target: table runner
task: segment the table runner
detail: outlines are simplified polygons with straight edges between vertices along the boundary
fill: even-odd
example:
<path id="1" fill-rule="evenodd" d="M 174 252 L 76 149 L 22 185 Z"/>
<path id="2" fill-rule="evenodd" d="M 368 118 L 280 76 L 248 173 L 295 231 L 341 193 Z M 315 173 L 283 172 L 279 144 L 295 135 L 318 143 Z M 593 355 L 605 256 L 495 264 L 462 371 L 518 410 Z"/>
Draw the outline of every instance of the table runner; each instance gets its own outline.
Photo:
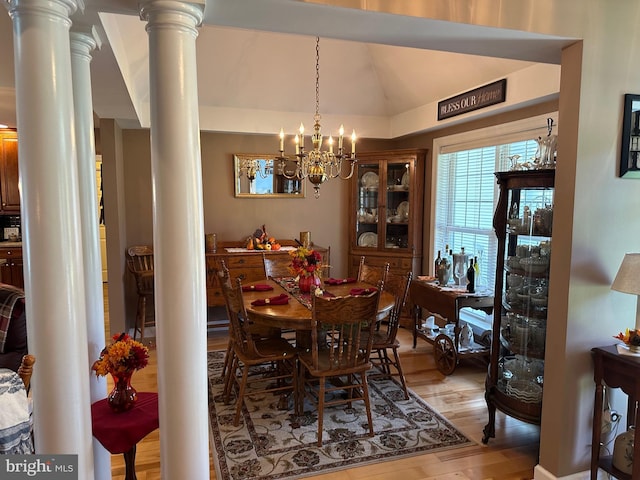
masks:
<path id="1" fill-rule="evenodd" d="M 272 280 L 280 285 L 285 291 L 291 295 L 302 304 L 310 310 L 312 309 L 312 302 L 311 293 L 303 293 L 301 292 L 295 279 L 295 277 L 272 277 Z M 336 296 L 328 292 L 323 290 L 323 297 L 332 297 Z"/>

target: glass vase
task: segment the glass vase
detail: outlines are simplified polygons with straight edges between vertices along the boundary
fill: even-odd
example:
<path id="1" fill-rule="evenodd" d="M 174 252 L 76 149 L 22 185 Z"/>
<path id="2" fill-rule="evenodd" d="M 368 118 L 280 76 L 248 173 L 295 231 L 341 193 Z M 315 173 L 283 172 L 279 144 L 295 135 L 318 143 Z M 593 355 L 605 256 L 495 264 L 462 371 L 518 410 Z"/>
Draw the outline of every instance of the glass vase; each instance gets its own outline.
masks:
<path id="1" fill-rule="evenodd" d="M 137 399 L 137 392 L 131 385 L 131 379 L 133 372 L 123 372 L 119 373 L 112 373 L 111 375 L 114 383 L 114 387 L 107 397 L 107 403 L 112 410 L 117 413 L 123 412 L 133 408 Z"/>
<path id="2" fill-rule="evenodd" d="M 314 274 L 307 276 L 300 276 L 298 283 L 298 286 L 301 293 L 310 293 L 312 286 L 320 286 L 321 284 L 320 278 Z"/>

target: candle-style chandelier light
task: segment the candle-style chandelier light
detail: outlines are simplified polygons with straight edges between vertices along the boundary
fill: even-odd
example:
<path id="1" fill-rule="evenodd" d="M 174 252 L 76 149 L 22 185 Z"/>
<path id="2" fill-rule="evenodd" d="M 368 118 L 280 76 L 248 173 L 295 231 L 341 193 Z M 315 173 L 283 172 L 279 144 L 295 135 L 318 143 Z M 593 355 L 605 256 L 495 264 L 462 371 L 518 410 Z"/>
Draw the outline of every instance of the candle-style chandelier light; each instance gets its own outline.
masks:
<path id="1" fill-rule="evenodd" d="M 277 159 L 280 163 L 280 173 L 287 179 L 298 179 L 303 180 L 308 178 L 314 187 L 314 195 L 318 199 L 320 185 L 329 179 L 335 178 L 348 179 L 353 175 L 355 165 L 357 161 L 355 155 L 356 135 L 354 130 L 351 136 L 351 153 L 346 155 L 343 151 L 343 139 L 344 129 L 342 125 L 339 130 L 338 139 L 337 153 L 334 152 L 334 138 L 330 135 L 328 141 L 328 150 L 322 150 L 323 137 L 321 131 L 319 105 L 319 37 L 316 37 L 316 71 L 314 132 L 311 136 L 313 150 L 305 151 L 304 127 L 301 122 L 299 133 L 295 137 L 295 147 L 296 151 L 294 160 L 285 157 L 284 146 L 285 135 L 283 129 L 280 130 L 280 154 Z M 285 165 L 293 161 L 296 169 L 292 173 L 290 168 L 288 173 Z M 343 175 L 343 161 L 349 164 L 347 176 Z"/>

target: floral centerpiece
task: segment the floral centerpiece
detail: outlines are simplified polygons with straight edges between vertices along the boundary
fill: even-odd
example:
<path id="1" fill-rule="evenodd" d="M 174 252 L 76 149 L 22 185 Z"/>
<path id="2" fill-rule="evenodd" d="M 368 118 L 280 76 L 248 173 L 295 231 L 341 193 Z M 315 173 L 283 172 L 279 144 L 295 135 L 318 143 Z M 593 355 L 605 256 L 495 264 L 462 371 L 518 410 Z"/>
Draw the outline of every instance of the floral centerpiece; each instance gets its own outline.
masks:
<path id="1" fill-rule="evenodd" d="M 298 283 L 301 292 L 306 293 L 310 291 L 311 285 L 320 285 L 320 279 L 317 272 L 323 267 L 321 254 L 314 250 L 301 246 L 294 250 L 288 252 L 293 257 L 290 267 L 291 272 L 298 277 Z"/>
<path id="2" fill-rule="evenodd" d="M 113 342 L 102 350 L 99 359 L 94 362 L 91 368 L 99 377 L 110 373 L 114 382 L 114 388 L 107 398 L 108 405 L 116 412 L 126 411 L 133 407 L 137 398 L 137 391 L 130 385 L 131 377 L 134 372 L 147 366 L 149 357 L 148 348 L 141 343 L 134 340 L 126 333 L 119 333 L 113 336 Z"/>
<path id="3" fill-rule="evenodd" d="M 614 337 L 620 340 L 626 344 L 631 350 L 640 351 L 640 330 L 635 329 L 631 330 L 627 328 L 624 334 L 621 332 Z"/>

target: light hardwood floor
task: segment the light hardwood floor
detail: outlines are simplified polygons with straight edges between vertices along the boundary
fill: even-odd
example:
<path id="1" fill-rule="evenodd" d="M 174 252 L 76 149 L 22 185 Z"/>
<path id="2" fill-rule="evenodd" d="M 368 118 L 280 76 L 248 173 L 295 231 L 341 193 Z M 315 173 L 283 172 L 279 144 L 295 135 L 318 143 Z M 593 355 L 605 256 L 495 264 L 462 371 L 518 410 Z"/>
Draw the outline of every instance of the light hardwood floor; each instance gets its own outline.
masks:
<path id="1" fill-rule="evenodd" d="M 477 444 L 473 446 L 428 454 L 335 472 L 308 478 L 312 480 L 344 480 L 401 478 L 405 480 L 529 480 L 533 478 L 533 469 L 537 462 L 539 439 L 539 427 L 524 423 L 498 412 L 496 422 L 496 435 L 486 446 L 481 443 L 483 428 L 487 422 L 487 410 L 484 398 L 484 384 L 487 366 L 480 360 L 463 359 L 451 376 L 444 376 L 436 369 L 431 345 L 419 340 L 416 350 L 412 348 L 412 338 L 410 330 L 401 329 L 398 337 L 402 345 L 401 356 L 406 375 L 408 386 Z M 155 430 L 137 445 L 136 470 L 138 480 L 161 480 L 159 430 Z M 149 365 L 134 375 L 134 387 L 140 391 L 157 391 L 157 352 L 151 343 Z M 208 350 L 226 349 L 227 337 L 225 330 L 209 331 Z M 122 455 L 112 455 L 112 480 L 124 480 L 124 464 Z M 216 479 L 215 470 L 211 459 L 210 480 Z"/>

